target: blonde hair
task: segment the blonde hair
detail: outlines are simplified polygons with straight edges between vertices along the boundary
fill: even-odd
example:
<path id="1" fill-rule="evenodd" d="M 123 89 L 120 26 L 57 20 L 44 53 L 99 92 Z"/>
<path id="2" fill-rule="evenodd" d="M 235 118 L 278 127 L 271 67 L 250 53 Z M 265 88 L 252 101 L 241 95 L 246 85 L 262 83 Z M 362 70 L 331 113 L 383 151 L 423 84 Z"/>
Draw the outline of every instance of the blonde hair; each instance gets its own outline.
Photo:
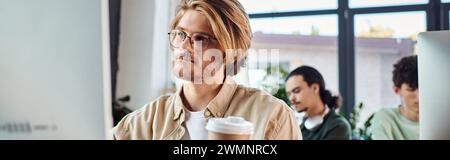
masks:
<path id="1" fill-rule="evenodd" d="M 238 0 L 181 0 L 180 4 L 178 5 L 175 17 L 171 25 L 172 30 L 176 28 L 181 18 L 187 10 L 195 10 L 205 15 L 209 22 L 213 33 L 219 44 L 224 50 L 232 50 L 233 55 L 225 55 L 226 59 L 233 58 L 233 62 L 227 62 L 228 64 L 232 63 L 234 67 L 234 73 L 228 73 L 226 74 L 236 75 L 240 67 L 243 66 L 251 44 L 252 34 L 251 28 L 249 22 L 249 18 L 243 7 Z"/>

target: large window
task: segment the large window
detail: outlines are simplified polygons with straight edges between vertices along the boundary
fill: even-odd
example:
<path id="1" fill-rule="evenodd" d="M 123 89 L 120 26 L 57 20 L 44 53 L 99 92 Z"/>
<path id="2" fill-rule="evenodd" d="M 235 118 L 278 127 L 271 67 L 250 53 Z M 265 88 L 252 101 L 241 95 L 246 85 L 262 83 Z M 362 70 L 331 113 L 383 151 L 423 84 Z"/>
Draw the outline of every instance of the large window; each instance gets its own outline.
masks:
<path id="1" fill-rule="evenodd" d="M 405 56 L 413 55 L 415 52 L 416 38 L 418 33 L 426 31 L 426 14 L 421 10 L 416 12 L 405 12 L 377 14 L 364 14 L 355 16 L 355 23 L 356 67 L 356 103 L 362 102 L 364 106 L 360 119 L 365 119 L 374 112 L 383 107 L 397 107 L 400 103 L 399 97 L 395 95 L 392 89 L 393 84 L 392 77 L 393 64 L 401 58 Z"/>
<path id="2" fill-rule="evenodd" d="M 289 71 L 300 65 L 310 65 L 317 68 L 324 74 L 328 87 L 334 91 L 338 89 L 344 100 L 341 110 L 347 118 L 355 105 L 360 102 L 364 102 L 365 107 L 360 118 L 360 122 L 364 121 L 366 117 L 381 107 L 388 107 L 398 105 L 399 100 L 392 90 L 392 65 L 401 57 L 415 54 L 416 37 L 419 32 L 430 30 L 442 30 L 448 27 L 448 15 L 444 14 L 450 11 L 450 0 L 435 1 L 430 0 L 288 0 L 241 0 L 245 8 L 250 14 L 250 20 L 254 33 L 253 48 L 279 49 L 281 66 Z M 258 80 L 263 79 L 264 72 L 261 67 L 248 68 L 249 77 Z"/>
<path id="3" fill-rule="evenodd" d="M 242 72 L 249 75 L 247 83 L 253 87 L 261 88 L 261 84 L 264 83 L 264 72 L 268 66 L 264 65 L 266 60 L 274 60 L 272 59 L 263 57 L 266 53 L 271 54 L 275 48 L 279 56 L 279 64 L 284 71 L 288 72 L 302 65 L 307 65 L 312 66 L 319 70 L 325 78 L 327 87 L 334 92 L 338 91 L 337 37 L 338 34 L 337 21 L 337 15 L 319 15 L 317 16 L 283 17 L 275 18 L 265 18 L 251 19 L 251 26 L 254 33 L 252 44 L 252 51 L 248 57 L 249 63 L 248 73 Z"/>

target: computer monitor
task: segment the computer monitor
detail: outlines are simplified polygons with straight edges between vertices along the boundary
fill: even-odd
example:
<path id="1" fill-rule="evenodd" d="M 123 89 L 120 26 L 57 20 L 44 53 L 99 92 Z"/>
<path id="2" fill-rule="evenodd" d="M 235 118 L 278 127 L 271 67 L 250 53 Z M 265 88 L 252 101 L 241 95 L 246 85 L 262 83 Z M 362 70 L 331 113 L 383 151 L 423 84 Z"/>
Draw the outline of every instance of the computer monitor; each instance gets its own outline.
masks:
<path id="1" fill-rule="evenodd" d="M 420 125 L 420 139 L 431 140 L 450 139 L 450 124 L 449 126 L 450 118 L 450 31 L 439 31 L 435 32 L 428 32 L 419 34 L 418 39 L 418 46 L 419 50 L 418 55 L 419 88 Z"/>
<path id="2" fill-rule="evenodd" d="M 0 139 L 6 140 L 39 139 L 66 139 L 70 140 L 83 139 L 91 140 L 112 138 L 111 104 L 110 73 L 108 9 L 107 0 L 84 0 L 66 1 L 54 0 L 22 1 L 0 0 Z"/>

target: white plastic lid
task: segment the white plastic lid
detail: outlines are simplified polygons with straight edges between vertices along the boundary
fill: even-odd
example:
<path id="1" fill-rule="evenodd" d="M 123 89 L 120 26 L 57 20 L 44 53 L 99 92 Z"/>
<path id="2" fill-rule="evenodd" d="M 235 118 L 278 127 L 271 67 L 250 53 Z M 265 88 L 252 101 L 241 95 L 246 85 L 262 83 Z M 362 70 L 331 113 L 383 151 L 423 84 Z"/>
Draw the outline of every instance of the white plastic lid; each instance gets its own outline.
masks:
<path id="1" fill-rule="evenodd" d="M 223 118 L 213 118 L 209 119 L 208 124 L 207 122 L 206 129 L 209 131 L 214 132 L 227 134 L 246 135 L 252 135 L 253 133 L 253 128 L 254 128 L 252 123 L 247 121 L 243 118 L 230 116 L 231 117 Z"/>

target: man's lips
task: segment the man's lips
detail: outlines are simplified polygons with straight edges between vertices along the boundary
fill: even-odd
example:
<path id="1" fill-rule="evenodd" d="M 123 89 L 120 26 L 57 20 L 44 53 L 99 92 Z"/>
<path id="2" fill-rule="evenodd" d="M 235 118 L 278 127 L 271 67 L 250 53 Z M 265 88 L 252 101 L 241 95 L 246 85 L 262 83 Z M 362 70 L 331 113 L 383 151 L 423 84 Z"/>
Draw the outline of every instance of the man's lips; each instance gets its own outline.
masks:
<path id="1" fill-rule="evenodd" d="M 176 54 L 176 58 L 175 60 L 183 62 L 187 62 L 194 63 L 194 61 L 192 57 L 191 57 L 189 52 L 181 52 Z"/>
<path id="2" fill-rule="evenodd" d="M 307 110 L 309 108 L 302 108 L 298 106 L 302 103 L 300 102 L 293 102 L 292 104 L 298 109 L 302 109 L 297 112 L 303 112 Z"/>

